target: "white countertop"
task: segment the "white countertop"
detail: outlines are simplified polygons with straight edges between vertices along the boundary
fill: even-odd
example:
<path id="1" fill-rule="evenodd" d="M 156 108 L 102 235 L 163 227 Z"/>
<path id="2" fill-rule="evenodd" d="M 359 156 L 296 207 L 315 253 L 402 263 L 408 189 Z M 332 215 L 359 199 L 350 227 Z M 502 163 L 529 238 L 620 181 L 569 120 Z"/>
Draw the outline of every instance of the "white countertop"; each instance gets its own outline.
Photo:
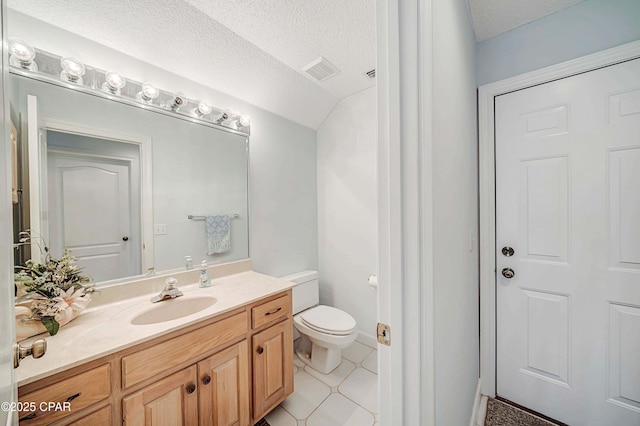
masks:
<path id="1" fill-rule="evenodd" d="M 152 304 L 149 299 L 158 293 L 153 293 L 95 307 L 86 309 L 81 315 L 64 327 L 54 336 L 43 334 L 33 337 L 22 343 L 23 347 L 29 345 L 31 341 L 44 337 L 47 341 L 47 352 L 41 359 L 34 359 L 30 357 L 23 360 L 16 371 L 18 386 L 25 385 L 65 370 L 125 349 L 253 302 L 262 298 L 287 290 L 295 285 L 288 281 L 254 272 L 249 271 L 214 279 L 211 287 L 201 288 L 196 284 L 179 287 L 185 298 L 204 295 L 215 297 L 217 301 L 211 306 L 199 312 L 173 320 L 147 325 L 131 325 L 130 320 L 140 313 L 160 305 L 171 310 L 172 299 Z"/>

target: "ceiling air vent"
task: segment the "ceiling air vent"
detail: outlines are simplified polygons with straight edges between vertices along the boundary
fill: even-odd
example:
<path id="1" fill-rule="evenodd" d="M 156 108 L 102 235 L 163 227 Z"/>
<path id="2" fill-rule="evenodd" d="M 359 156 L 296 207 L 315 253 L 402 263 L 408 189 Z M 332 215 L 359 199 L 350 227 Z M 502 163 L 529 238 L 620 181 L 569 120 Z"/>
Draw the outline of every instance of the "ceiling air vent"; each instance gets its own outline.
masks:
<path id="1" fill-rule="evenodd" d="M 369 79 L 375 79 L 376 74 L 376 70 L 374 69 L 371 70 L 364 73 Z"/>
<path id="2" fill-rule="evenodd" d="M 336 67 L 323 57 L 319 57 L 319 58 L 313 61 L 301 69 L 307 74 L 315 80 L 319 82 L 323 82 L 338 74 L 340 72 Z"/>

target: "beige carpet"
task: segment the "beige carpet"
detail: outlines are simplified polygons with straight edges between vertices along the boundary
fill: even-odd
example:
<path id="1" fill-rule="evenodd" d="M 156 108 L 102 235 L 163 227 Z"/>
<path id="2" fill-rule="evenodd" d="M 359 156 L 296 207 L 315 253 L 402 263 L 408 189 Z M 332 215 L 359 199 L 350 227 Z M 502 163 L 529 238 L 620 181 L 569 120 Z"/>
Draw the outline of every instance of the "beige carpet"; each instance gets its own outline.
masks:
<path id="1" fill-rule="evenodd" d="M 488 399 L 487 410 L 485 421 L 485 426 L 556 426 L 556 424 L 549 422 L 510 405 L 494 399 Z"/>

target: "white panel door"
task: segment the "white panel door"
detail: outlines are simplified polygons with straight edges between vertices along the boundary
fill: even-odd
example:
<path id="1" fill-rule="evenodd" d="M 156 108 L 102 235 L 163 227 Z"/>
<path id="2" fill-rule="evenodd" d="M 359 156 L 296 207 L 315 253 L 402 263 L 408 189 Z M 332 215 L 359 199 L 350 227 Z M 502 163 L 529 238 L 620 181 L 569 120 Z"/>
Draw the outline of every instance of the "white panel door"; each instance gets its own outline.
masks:
<path id="1" fill-rule="evenodd" d="M 497 395 L 571 425 L 640 425 L 640 59 L 496 97 L 496 129 Z M 507 279 L 502 273 L 504 268 L 513 269 L 515 276 Z M 514 255 L 503 254 L 504 247 L 512 247 Z"/>
<path id="2" fill-rule="evenodd" d="M 78 265 L 97 282 L 129 276 L 139 273 L 133 262 L 131 245 L 138 246 L 131 232 L 131 201 L 130 168 L 121 161 L 49 151 L 48 157 L 49 192 L 49 229 L 51 250 L 58 256 L 64 248 L 70 249 L 74 257 L 78 258 Z"/>

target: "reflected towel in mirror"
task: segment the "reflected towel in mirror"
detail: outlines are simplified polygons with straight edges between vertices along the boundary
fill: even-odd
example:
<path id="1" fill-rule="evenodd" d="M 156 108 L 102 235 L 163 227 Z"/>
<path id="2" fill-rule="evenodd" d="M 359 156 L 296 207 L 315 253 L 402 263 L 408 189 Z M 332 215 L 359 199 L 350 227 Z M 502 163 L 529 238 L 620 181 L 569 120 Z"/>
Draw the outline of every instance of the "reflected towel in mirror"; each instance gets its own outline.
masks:
<path id="1" fill-rule="evenodd" d="M 230 250 L 230 216 L 226 215 L 208 215 L 205 219 L 205 223 L 207 243 L 207 255 L 211 255 L 224 253 Z"/>

